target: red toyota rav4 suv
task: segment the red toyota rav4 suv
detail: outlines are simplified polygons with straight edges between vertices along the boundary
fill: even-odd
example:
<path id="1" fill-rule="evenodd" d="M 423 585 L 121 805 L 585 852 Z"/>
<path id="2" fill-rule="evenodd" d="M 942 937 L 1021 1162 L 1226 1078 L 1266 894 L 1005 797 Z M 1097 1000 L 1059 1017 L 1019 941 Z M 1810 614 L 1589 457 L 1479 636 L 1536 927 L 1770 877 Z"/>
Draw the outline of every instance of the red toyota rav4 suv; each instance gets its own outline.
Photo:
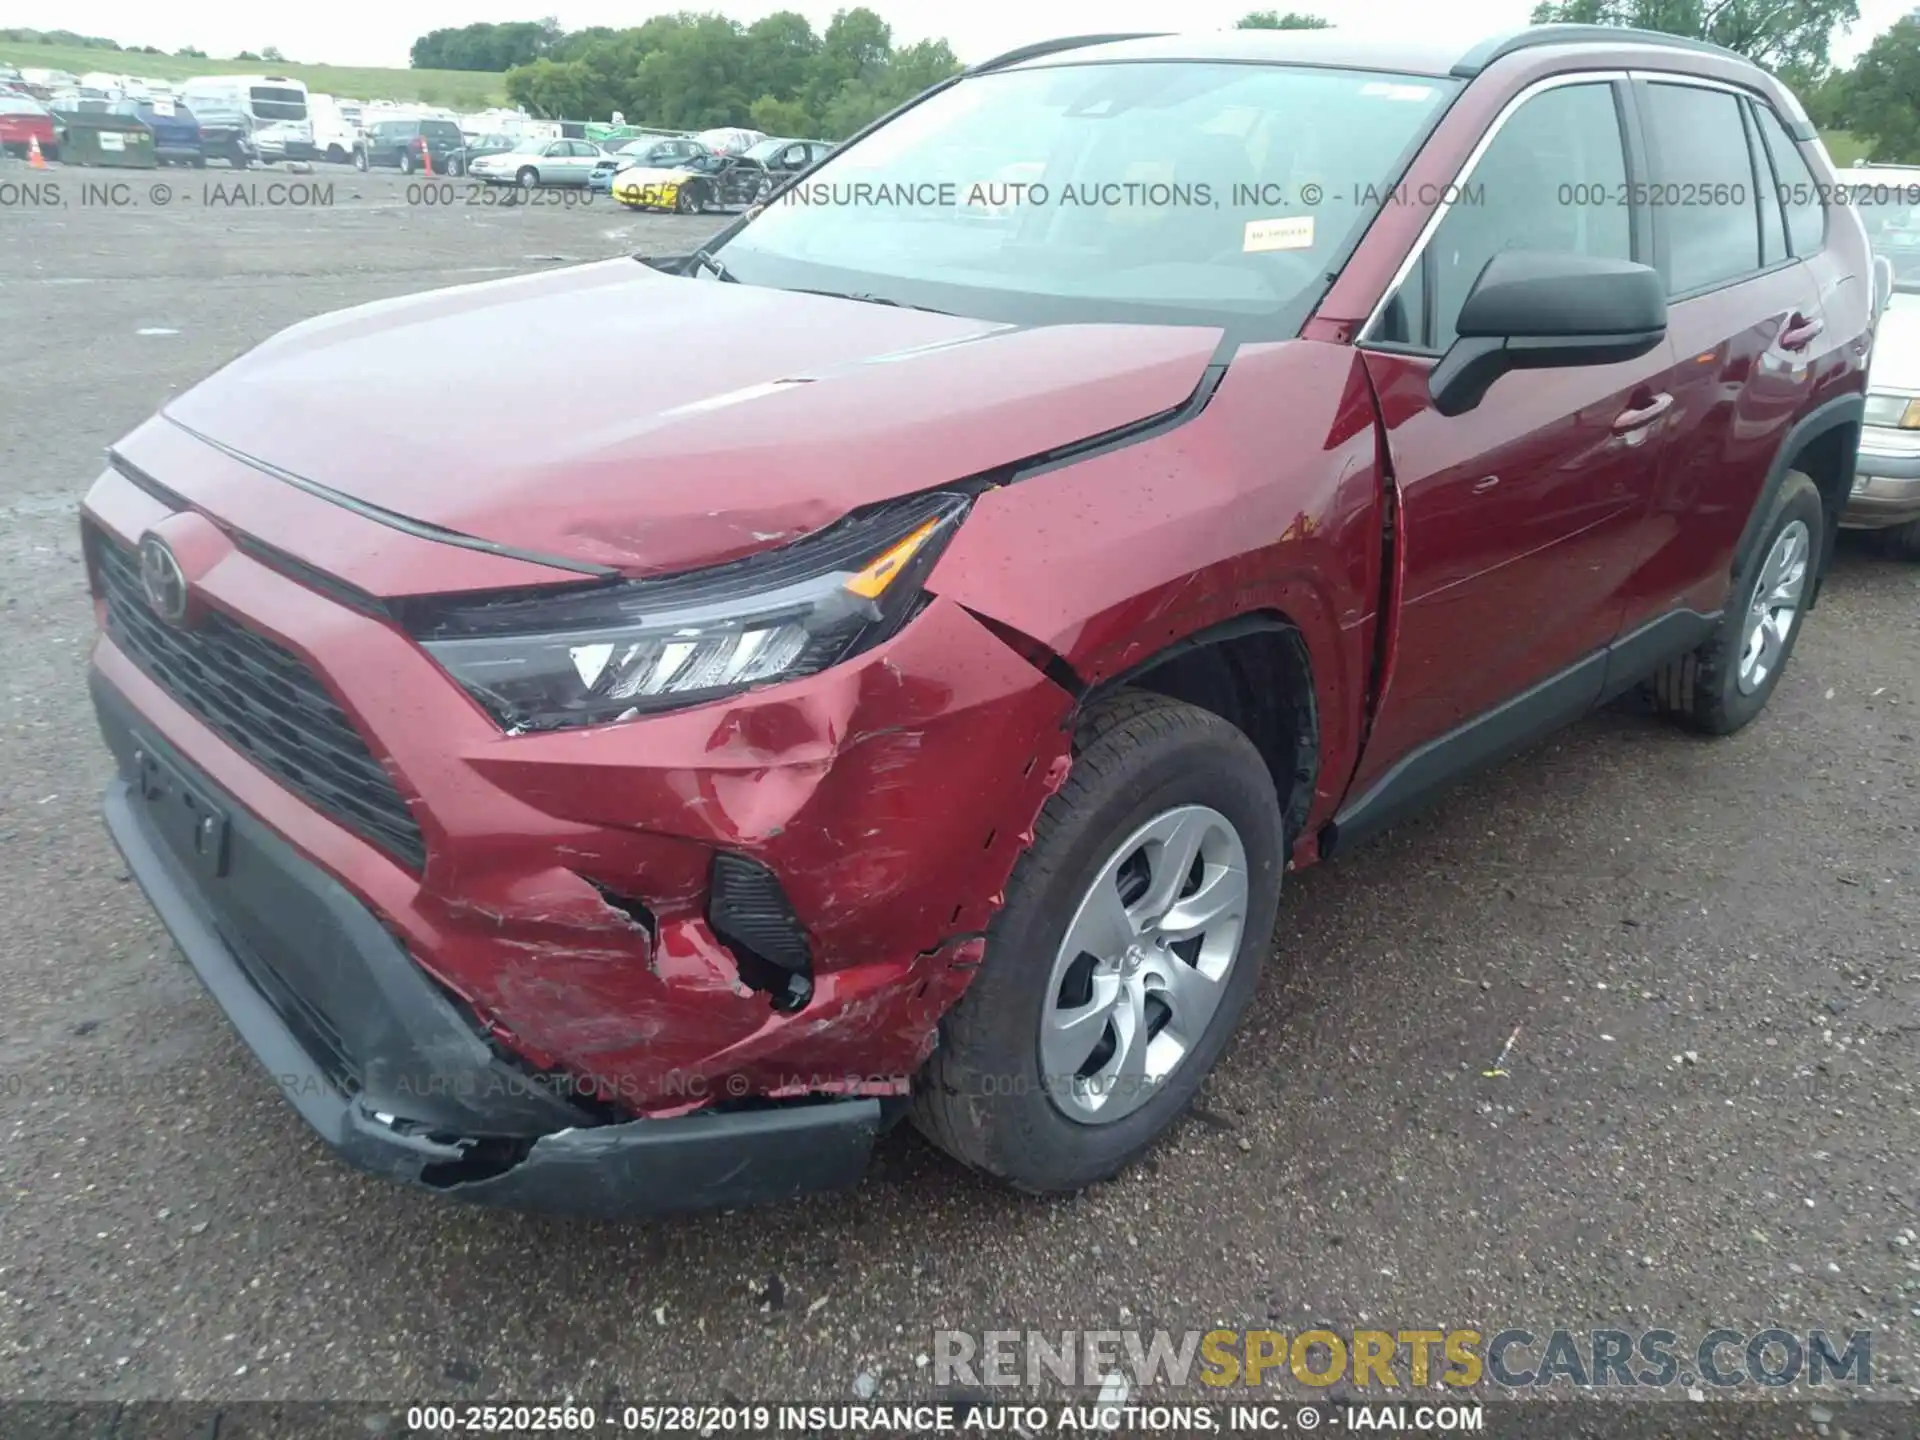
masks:
<path id="1" fill-rule="evenodd" d="M 1647 34 L 1576 27 L 1531 30 L 1461 52 L 1314 33 L 1092 38 L 1010 54 L 926 93 L 680 262 L 609 261 L 372 304 L 300 324 L 227 367 L 123 439 L 85 503 L 85 542 L 102 622 L 93 691 L 120 773 L 105 801 L 112 833 L 182 950 L 304 1118 L 355 1164 L 473 1200 L 608 1213 L 741 1202 L 854 1182 L 884 1125 L 905 1114 L 958 1159 L 1033 1191 L 1072 1188 L 1113 1172 L 1169 1127 L 1227 1045 L 1270 949 L 1284 872 L 1335 855 L 1460 775 L 1637 686 L 1704 732 L 1733 732 L 1764 707 L 1813 600 L 1853 471 L 1873 310 L 1869 249 L 1806 117 L 1781 85 L 1732 54 Z M 464 365 L 470 404 L 457 431 L 410 423 Z M 581 372 L 643 377 L 644 412 L 556 382 Z"/>

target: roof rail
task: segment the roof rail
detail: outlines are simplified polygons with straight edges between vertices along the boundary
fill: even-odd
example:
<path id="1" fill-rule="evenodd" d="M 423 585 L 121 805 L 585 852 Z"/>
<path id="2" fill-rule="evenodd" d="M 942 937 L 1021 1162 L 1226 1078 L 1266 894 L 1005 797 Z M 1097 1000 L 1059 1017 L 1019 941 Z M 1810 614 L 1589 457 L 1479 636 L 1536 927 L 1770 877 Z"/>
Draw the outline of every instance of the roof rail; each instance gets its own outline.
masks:
<path id="1" fill-rule="evenodd" d="M 1550 24 L 1527 27 L 1485 40 L 1468 51 L 1451 69 L 1452 76 L 1471 79 L 1495 61 L 1518 50 L 1547 45 L 1579 43 L 1645 44 L 1715 55 L 1753 63 L 1746 57 L 1724 47 L 1708 42 L 1652 30 L 1591 24 Z"/>
<path id="2" fill-rule="evenodd" d="M 1638 44 L 1734 60 L 1761 69 L 1751 58 L 1711 42 L 1646 29 L 1584 24 L 1553 24 L 1528 27 L 1486 40 L 1469 50 L 1450 70 L 1453 76 L 1469 80 L 1501 57 L 1524 49 L 1561 44 Z M 1804 142 L 1816 139 L 1818 133 L 1797 98 L 1787 91 L 1787 113 L 1781 118 L 1793 139 Z"/>
<path id="3" fill-rule="evenodd" d="M 966 73 L 971 74 L 983 73 L 1059 52 L 1121 41 L 1151 38 L 1156 38 L 1171 32 L 1129 32 L 1082 35 L 1058 38 L 1022 46 L 970 67 Z"/>

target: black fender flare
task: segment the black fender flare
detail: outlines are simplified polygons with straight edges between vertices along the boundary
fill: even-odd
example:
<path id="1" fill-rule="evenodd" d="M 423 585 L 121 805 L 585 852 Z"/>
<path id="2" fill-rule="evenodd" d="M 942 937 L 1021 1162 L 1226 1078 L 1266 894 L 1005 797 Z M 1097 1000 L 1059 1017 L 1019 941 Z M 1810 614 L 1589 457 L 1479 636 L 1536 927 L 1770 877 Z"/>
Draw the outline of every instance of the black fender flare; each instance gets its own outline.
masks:
<path id="1" fill-rule="evenodd" d="M 1808 599 L 1809 610 L 1815 604 L 1834 551 L 1838 533 L 1837 522 L 1851 484 L 1864 414 L 1865 393 L 1842 395 L 1820 405 L 1796 422 L 1784 436 L 1734 550 L 1733 572 L 1736 576 L 1745 572 L 1755 558 L 1755 551 L 1764 539 L 1761 528 L 1793 464 L 1809 446 L 1833 431 L 1847 429 L 1852 433 L 1844 448 L 1845 473 L 1837 502 L 1830 495 L 1828 521 L 1814 587 Z"/>

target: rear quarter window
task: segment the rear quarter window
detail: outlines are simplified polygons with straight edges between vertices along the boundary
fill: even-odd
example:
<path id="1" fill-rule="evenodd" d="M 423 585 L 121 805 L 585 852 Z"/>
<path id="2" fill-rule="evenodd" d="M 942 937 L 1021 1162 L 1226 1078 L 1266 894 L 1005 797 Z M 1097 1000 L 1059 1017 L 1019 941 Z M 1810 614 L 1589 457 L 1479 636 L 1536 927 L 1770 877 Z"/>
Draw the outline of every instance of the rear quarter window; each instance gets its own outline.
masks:
<path id="1" fill-rule="evenodd" d="M 1826 213 L 1821 194 L 1810 167 L 1778 116 L 1765 103 L 1756 105 L 1761 135 L 1771 156 L 1778 183 L 1780 201 L 1785 211 L 1789 245 L 1796 256 L 1804 256 L 1817 252 L 1825 242 Z"/>

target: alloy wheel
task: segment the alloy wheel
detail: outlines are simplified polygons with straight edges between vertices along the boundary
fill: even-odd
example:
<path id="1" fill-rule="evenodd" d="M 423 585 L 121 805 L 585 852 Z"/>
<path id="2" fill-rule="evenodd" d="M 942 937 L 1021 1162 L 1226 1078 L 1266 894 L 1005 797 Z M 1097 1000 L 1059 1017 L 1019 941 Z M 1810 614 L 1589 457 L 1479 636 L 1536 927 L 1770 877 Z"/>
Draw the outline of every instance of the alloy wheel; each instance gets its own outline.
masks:
<path id="1" fill-rule="evenodd" d="M 1796 519 L 1783 528 L 1764 561 L 1749 603 L 1736 677 L 1739 693 L 1753 694 L 1777 671 L 1801 607 L 1811 559 L 1811 535 L 1805 522 Z"/>
<path id="2" fill-rule="evenodd" d="M 1087 1124 L 1111 1124 L 1143 1106 L 1200 1042 L 1221 1002 L 1244 932 L 1249 893 L 1245 845 L 1229 819 L 1211 808 L 1190 805 L 1167 810 L 1141 826 L 1109 853 L 1077 908 L 1053 964 L 1039 1035 L 1040 1070 L 1049 1098 L 1068 1118 Z"/>

